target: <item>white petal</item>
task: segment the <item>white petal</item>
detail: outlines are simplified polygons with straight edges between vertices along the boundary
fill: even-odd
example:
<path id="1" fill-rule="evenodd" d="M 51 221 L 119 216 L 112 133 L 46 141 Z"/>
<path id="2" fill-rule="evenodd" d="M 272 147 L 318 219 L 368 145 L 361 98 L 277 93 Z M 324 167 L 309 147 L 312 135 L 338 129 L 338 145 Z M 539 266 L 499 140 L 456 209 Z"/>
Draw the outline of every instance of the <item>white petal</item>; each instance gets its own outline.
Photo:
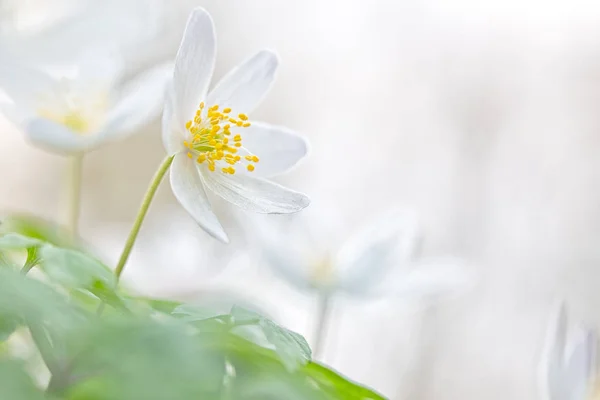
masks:
<path id="1" fill-rule="evenodd" d="M 198 170 L 195 163 L 187 157 L 186 153 L 180 153 L 175 156 L 170 173 L 170 181 L 173 193 L 179 202 L 183 207 L 198 223 L 205 231 L 215 238 L 225 243 L 229 241 L 227 236 L 217 218 L 213 212 L 211 206 L 201 182 Z"/>
<path id="2" fill-rule="evenodd" d="M 0 93 L 2 92 L 13 102 L 16 109 L 22 114 L 32 117 L 36 114 L 41 104 L 42 96 L 50 91 L 56 83 L 50 76 L 38 70 L 3 60 L 2 65 L 0 65 Z"/>
<path id="3" fill-rule="evenodd" d="M 216 36 L 213 23 L 209 14 L 203 8 L 196 8 L 190 16 L 184 34 L 183 39 L 176 57 L 174 73 L 174 86 L 177 118 L 182 128 L 186 121 L 193 118 L 200 103 L 205 97 L 213 72 L 216 54 Z"/>
<path id="4" fill-rule="evenodd" d="M 126 86 L 122 97 L 110 112 L 107 118 L 107 124 L 101 129 L 104 132 L 103 139 L 112 140 L 118 138 L 122 138 L 132 133 L 135 133 L 137 129 L 157 117 L 161 110 L 165 102 L 165 92 L 166 86 L 172 72 L 172 65 L 169 63 L 151 69 L 142 74 Z"/>
<path id="5" fill-rule="evenodd" d="M 591 383 L 595 378 L 594 361 L 596 356 L 597 338 L 594 332 L 588 331 L 586 332 L 580 332 L 581 335 L 574 344 L 573 350 L 565 365 L 565 381 L 569 383 L 569 391 L 574 398 L 579 398 L 583 399 L 587 398 L 588 392 L 591 388 Z"/>
<path id="6" fill-rule="evenodd" d="M 170 83 L 166 91 L 164 107 L 162 119 L 162 139 L 165 149 L 170 156 L 184 150 L 183 142 L 184 138 L 180 133 L 179 125 L 175 119 L 174 104 L 174 97 L 173 88 Z"/>
<path id="7" fill-rule="evenodd" d="M 412 213 L 393 210 L 376 219 L 375 221 L 352 237 L 343 245 L 335 258 L 334 263 L 336 270 L 336 274 L 341 286 L 347 291 L 357 294 L 370 292 L 373 286 L 380 284 L 392 268 L 404 266 L 412 255 L 418 237 L 416 216 Z"/>
<path id="8" fill-rule="evenodd" d="M 237 206 L 245 210 L 261 213 L 272 214 L 284 214 L 293 213 L 301 210 L 309 205 L 310 201 L 306 195 L 291 190 L 272 182 L 259 178 L 254 178 L 238 174 L 234 175 L 223 174 L 220 171 L 210 172 L 206 167 L 200 168 L 202 180 L 208 188 L 224 199 Z"/>
<path id="9" fill-rule="evenodd" d="M 553 400 L 560 400 L 569 398 L 570 383 L 566 382 L 564 363 L 567 329 L 567 320 L 565 304 L 561 302 L 554 312 L 546 336 L 544 354 L 542 364 L 541 373 L 542 389 L 545 395 L 544 397 Z"/>
<path id="10" fill-rule="evenodd" d="M 44 149 L 52 151 L 61 154 L 69 154 L 92 150 L 96 145 L 94 136 L 87 136 L 79 135 L 64 126 L 45 119 L 38 118 L 28 122 L 25 128 L 25 132 L 28 139 L 34 144 Z"/>
<path id="11" fill-rule="evenodd" d="M 217 85 L 209 94 L 207 98 L 207 105 L 213 105 L 217 104 L 222 108 L 231 107 L 234 114 L 243 113 L 248 114 L 252 112 L 260 103 L 269 90 L 274 79 L 279 62 L 277 55 L 271 51 L 263 50 L 247 60 L 240 65 L 229 72 Z"/>
<path id="12" fill-rule="evenodd" d="M 260 177 L 271 177 L 282 173 L 288 170 L 297 164 L 308 153 L 308 144 L 306 139 L 291 130 L 284 127 L 273 126 L 265 123 L 253 122 L 251 126 L 241 130 L 243 141 L 243 146 L 251 153 L 258 156 L 260 161 L 255 164 L 255 169 L 251 174 Z"/>

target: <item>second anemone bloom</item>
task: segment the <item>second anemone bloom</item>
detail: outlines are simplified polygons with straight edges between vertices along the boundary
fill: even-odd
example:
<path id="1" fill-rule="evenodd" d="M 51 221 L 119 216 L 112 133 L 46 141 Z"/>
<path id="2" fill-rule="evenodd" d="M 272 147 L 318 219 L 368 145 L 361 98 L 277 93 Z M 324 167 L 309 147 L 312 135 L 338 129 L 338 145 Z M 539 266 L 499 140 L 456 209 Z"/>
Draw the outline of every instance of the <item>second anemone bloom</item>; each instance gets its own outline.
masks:
<path id="1" fill-rule="evenodd" d="M 176 58 L 172 85 L 163 116 L 163 140 L 167 152 L 174 157 L 170 173 L 170 181 L 174 195 L 190 215 L 212 236 L 224 242 L 229 240 L 212 209 L 206 193 L 207 189 L 244 210 L 272 214 L 293 213 L 301 210 L 310 204 L 308 197 L 265 179 L 288 170 L 307 154 L 307 143 L 305 139 L 288 129 L 254 121 L 249 116 L 265 96 L 274 80 L 279 61 L 275 53 L 264 49 L 231 71 L 208 94 L 208 89 L 214 69 L 216 53 L 216 37 L 212 19 L 205 10 L 198 8 L 193 11 L 188 21 L 182 42 Z"/>

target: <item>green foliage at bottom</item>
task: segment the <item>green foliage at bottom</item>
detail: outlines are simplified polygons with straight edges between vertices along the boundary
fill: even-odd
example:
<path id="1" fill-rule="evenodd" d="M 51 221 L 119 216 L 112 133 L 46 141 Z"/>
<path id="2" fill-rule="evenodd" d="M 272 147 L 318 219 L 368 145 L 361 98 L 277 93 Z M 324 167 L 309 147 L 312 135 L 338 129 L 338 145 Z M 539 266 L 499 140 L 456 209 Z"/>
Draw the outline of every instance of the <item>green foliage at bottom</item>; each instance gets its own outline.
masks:
<path id="1" fill-rule="evenodd" d="M 0 253 L 9 258 L 16 252 L 36 255 L 34 268 L 19 271 L 13 262 L 0 263 L 0 399 L 21 400 L 123 400 L 254 399 L 258 400 L 331 399 L 383 399 L 377 393 L 350 381 L 326 367 L 311 360 L 311 351 L 304 338 L 251 311 L 235 307 L 227 314 L 215 314 L 197 307 L 159 299 L 135 298 L 119 290 L 107 267 L 97 260 L 81 251 L 60 247 L 59 240 L 46 241 L 41 233 L 32 238 L 13 233 L 0 240 Z M 11 349 L 17 339 L 27 342 L 41 357 L 19 359 Z M 40 358 L 49 371 L 49 382 L 39 371 Z"/>

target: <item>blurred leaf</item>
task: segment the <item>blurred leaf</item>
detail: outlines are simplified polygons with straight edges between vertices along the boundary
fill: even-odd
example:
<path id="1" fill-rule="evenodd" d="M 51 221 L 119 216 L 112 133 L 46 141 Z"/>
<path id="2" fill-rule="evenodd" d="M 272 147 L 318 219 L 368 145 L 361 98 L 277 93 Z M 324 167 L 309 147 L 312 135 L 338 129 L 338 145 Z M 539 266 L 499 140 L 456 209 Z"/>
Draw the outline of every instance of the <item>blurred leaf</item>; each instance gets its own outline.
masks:
<path id="1" fill-rule="evenodd" d="M 70 236 L 65 229 L 53 222 L 35 216 L 23 214 L 9 214 L 0 219 L 0 233 L 16 233 L 28 237 L 41 240 L 57 246 L 66 247 L 71 247 Z"/>
<path id="2" fill-rule="evenodd" d="M 22 235 L 17 233 L 8 233 L 1 236 L 0 239 L 0 249 L 9 250 L 14 250 L 34 248 L 40 247 L 46 243 L 39 239 Z"/>
<path id="3" fill-rule="evenodd" d="M 70 341 L 75 362 L 71 372 L 76 384 L 66 392 L 68 399 L 133 399 L 156 400 L 171 399 L 216 398 L 222 382 L 224 371 L 224 358 L 217 352 L 201 347 L 196 339 L 187 333 L 185 327 L 178 323 L 159 323 L 151 320 L 132 318 L 125 319 L 121 318 L 91 325 L 88 329 L 72 337 Z M 77 376 L 84 377 L 81 381 L 77 380 Z"/>
<path id="4" fill-rule="evenodd" d="M 255 324 L 260 327 L 265 336 L 267 341 L 272 345 L 284 364 L 289 370 L 293 370 L 304 365 L 310 360 L 312 355 L 310 347 L 304 338 L 300 335 L 278 325 L 272 321 L 258 314 L 234 305 L 231 312 L 235 325 L 240 324 Z"/>
<path id="5" fill-rule="evenodd" d="M 371 390 L 352 382 L 330 369 L 318 363 L 310 362 L 302 370 L 317 383 L 320 388 L 335 398 L 346 399 L 350 400 L 354 399 L 359 400 L 385 400 L 385 398 Z"/>
<path id="6" fill-rule="evenodd" d="M 158 299 L 139 297 L 133 297 L 129 299 L 140 302 L 147 304 L 151 308 L 156 311 L 167 314 L 172 314 L 178 307 L 182 305 L 182 303 L 177 301 L 168 300 L 162 299 Z"/>
<path id="7" fill-rule="evenodd" d="M 77 288 L 90 287 L 98 281 L 109 285 L 114 286 L 116 281 L 113 273 L 99 261 L 81 252 L 47 245 L 41 248 L 42 266 L 47 275 L 53 280 L 67 287 Z"/>
<path id="8" fill-rule="evenodd" d="M 28 376 L 18 362 L 4 359 L 5 360 L 0 360 L 0 399 L 13 400 L 42 400 L 46 398 L 41 391 L 35 386 L 30 376 Z"/>
<path id="9" fill-rule="evenodd" d="M 64 328 L 69 326 L 81 316 L 78 310 L 69 305 L 65 298 L 40 281 L 24 276 L 16 271 L 7 269 L 0 269 L 0 319 L 13 319 L 21 321 L 46 321 L 56 328 Z"/>
<path id="10" fill-rule="evenodd" d="M 70 289 L 85 289 L 87 290 L 108 304 L 120 310 L 127 310 L 125 303 L 116 291 L 116 280 L 111 270 L 99 261 L 92 257 L 77 250 L 65 249 L 50 245 L 46 245 L 40 249 L 41 257 L 41 267 L 51 280 Z"/>
<path id="11" fill-rule="evenodd" d="M 0 341 L 4 341 L 8 339 L 8 338 L 17 328 L 19 324 L 18 320 L 14 318 L 8 317 L 0 318 Z"/>

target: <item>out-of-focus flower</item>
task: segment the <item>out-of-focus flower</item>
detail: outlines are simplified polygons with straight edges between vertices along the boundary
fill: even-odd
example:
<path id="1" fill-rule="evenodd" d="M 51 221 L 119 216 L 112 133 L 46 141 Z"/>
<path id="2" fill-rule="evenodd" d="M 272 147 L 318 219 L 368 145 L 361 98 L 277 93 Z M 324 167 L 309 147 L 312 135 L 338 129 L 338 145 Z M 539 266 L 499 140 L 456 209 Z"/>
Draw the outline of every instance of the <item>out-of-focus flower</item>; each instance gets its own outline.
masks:
<path id="1" fill-rule="evenodd" d="M 262 224 L 259 247 L 266 263 L 290 283 L 300 289 L 311 290 L 324 294 L 344 293 L 355 296 L 425 297 L 433 296 L 462 288 L 471 281 L 461 262 L 454 259 L 415 259 L 416 246 L 419 241 L 416 217 L 411 213 L 394 210 L 385 214 L 337 245 L 333 245 L 328 239 L 334 235 L 328 228 L 329 221 L 325 215 L 303 227 L 295 220 L 287 230 L 274 227 L 270 224 Z"/>
<path id="2" fill-rule="evenodd" d="M 0 34 L 0 58 L 41 67 L 59 68 L 72 65 L 78 62 L 81 56 L 91 49 L 99 49 L 104 52 L 121 53 L 127 57 L 127 69 L 134 58 L 145 57 L 149 46 L 156 53 L 160 52 L 156 45 L 159 33 L 164 36 L 164 23 L 166 11 L 163 0 L 93 0 L 28 2 L 21 0 L 11 0 L 5 7 L 11 12 L 3 22 L 5 28 Z"/>
<path id="3" fill-rule="evenodd" d="M 277 55 L 269 51 L 261 51 L 234 69 L 221 80 L 211 92 L 207 94 L 214 67 L 216 52 L 216 41 L 213 23 L 208 13 L 202 9 L 195 9 L 189 19 L 176 60 L 172 87 L 163 117 L 163 136 L 165 148 L 169 154 L 175 155 L 170 173 L 170 179 L 173 192 L 180 203 L 205 231 L 221 241 L 228 242 L 227 236 L 211 208 L 205 189 L 209 190 L 231 203 L 243 209 L 260 213 L 294 213 L 309 205 L 309 199 L 303 194 L 291 190 L 262 178 L 280 174 L 293 166 L 307 154 L 307 143 L 303 138 L 288 129 L 250 120 L 248 116 L 260 102 L 273 82 L 278 63 Z"/>
<path id="4" fill-rule="evenodd" d="M 600 398 L 597 393 L 593 392 L 597 377 L 595 364 L 597 347 L 597 337 L 594 331 L 579 327 L 575 332 L 568 329 L 568 322 L 564 304 L 562 303 L 549 328 L 547 346 L 542 370 L 543 388 L 545 392 L 545 398 L 549 400 L 590 400 Z"/>
<path id="5" fill-rule="evenodd" d="M 172 70 L 172 65 L 161 65 L 146 71 L 122 87 L 118 84 L 122 65 L 119 59 L 109 57 L 99 58 L 97 54 L 89 55 L 81 61 L 68 76 L 56 77 L 42 71 L 20 65 L 11 64 L 0 66 L 0 86 L 10 99 L 0 104 L 5 115 L 24 131 L 29 140 L 34 144 L 48 150 L 64 154 L 79 153 L 89 151 L 107 142 L 124 138 L 148 121 L 158 116 L 163 105 L 165 88 Z"/>

